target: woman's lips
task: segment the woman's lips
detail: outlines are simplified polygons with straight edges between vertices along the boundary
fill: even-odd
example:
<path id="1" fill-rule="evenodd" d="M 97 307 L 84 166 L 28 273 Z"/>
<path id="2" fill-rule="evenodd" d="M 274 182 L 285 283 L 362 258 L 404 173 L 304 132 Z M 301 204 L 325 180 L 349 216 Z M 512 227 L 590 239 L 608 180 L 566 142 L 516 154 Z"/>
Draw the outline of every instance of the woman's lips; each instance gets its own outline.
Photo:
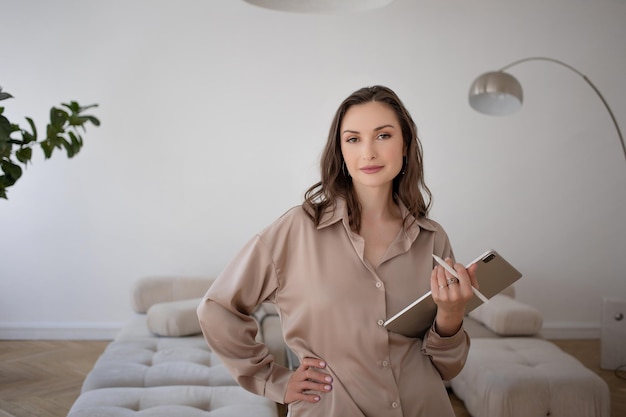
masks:
<path id="1" fill-rule="evenodd" d="M 384 166 L 369 166 L 359 169 L 363 172 L 367 174 L 372 174 L 377 172 L 384 168 L 382 167 Z"/>

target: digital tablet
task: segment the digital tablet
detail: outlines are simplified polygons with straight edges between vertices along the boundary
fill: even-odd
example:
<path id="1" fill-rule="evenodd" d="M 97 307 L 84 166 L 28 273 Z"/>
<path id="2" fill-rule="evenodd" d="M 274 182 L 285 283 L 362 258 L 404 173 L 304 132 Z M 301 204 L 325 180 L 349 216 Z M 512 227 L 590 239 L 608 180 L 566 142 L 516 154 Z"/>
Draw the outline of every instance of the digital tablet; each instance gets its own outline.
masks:
<path id="1" fill-rule="evenodd" d="M 469 264 L 477 263 L 476 277 L 479 285 L 480 292 L 489 299 L 503 290 L 521 278 L 522 274 L 495 250 L 488 250 Z M 431 295 L 431 291 L 428 292 L 410 304 L 387 320 L 383 325 L 390 331 L 399 333 L 408 337 L 422 337 L 433 324 L 436 314 L 437 307 Z M 465 315 L 483 303 L 475 294 L 466 306 Z"/>

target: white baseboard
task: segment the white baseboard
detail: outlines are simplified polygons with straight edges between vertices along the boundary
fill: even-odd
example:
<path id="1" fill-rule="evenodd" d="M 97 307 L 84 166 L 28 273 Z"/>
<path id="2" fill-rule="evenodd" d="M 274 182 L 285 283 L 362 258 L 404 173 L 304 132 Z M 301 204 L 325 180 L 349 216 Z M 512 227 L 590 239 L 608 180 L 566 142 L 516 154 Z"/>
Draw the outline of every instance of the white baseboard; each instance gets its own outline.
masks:
<path id="1" fill-rule="evenodd" d="M 601 328 L 600 323 L 592 322 L 544 322 L 541 332 L 541 336 L 547 339 L 600 339 Z"/>
<path id="2" fill-rule="evenodd" d="M 117 335 L 124 324 L 119 322 L 42 322 L 28 322 L 24 323 L 14 322 L 0 322 L 0 340 L 112 340 Z"/>

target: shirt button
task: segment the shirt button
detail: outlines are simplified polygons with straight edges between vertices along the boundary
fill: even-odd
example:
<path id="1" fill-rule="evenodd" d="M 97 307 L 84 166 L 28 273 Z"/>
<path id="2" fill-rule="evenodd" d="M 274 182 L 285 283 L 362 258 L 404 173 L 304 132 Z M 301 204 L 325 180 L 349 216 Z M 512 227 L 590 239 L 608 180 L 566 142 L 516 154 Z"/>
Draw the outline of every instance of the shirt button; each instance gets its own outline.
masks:
<path id="1" fill-rule="evenodd" d="M 378 320 L 377 324 L 380 326 L 383 326 L 384 325 L 384 321 L 381 319 L 382 320 Z"/>
<path id="2" fill-rule="evenodd" d="M 383 367 L 387 367 L 389 364 L 389 362 L 385 360 L 382 362 Z"/>
<path id="3" fill-rule="evenodd" d="M 393 407 L 391 408 L 396 408 L 398 407 L 398 403 L 396 402 L 392 402 L 391 406 Z"/>
<path id="4" fill-rule="evenodd" d="M 380 282 L 376 282 L 376 286 L 377 288 L 381 288 L 382 287 L 382 283 Z"/>

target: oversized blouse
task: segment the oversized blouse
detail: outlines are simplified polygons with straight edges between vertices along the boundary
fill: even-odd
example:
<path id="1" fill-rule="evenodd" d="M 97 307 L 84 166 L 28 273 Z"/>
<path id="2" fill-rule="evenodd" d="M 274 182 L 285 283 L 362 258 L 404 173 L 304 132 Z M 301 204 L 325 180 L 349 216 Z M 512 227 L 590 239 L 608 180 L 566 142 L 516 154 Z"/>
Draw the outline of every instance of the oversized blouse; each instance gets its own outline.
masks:
<path id="1" fill-rule="evenodd" d="M 315 403 L 297 401 L 288 405 L 290 417 L 322 416 L 327 417 L 411 417 L 424 416 L 455 417 L 443 381 L 453 378 L 463 368 L 469 348 L 469 339 L 463 328 L 451 337 L 440 337 L 432 326 L 423 338 L 412 338 L 388 331 L 383 322 L 429 290 L 434 253 L 444 258 L 453 255 L 448 236 L 438 223 L 428 218 L 413 218 L 403 205 L 399 204 L 403 217 L 408 216 L 404 226 L 386 251 L 379 265 L 371 265 L 364 257 L 364 239 L 350 229 L 346 204 L 339 200 L 334 211 L 325 214 L 317 227 L 301 206 L 294 207 L 250 240 L 220 274 L 205 295 L 197 310 L 203 333 L 210 347 L 220 358 L 238 383 L 247 390 L 283 404 L 289 377 L 294 372 L 275 362 L 267 347 L 255 339 L 258 327 L 251 314 L 263 302 L 275 303 L 280 318 L 285 342 L 298 358 L 313 357 L 326 361 L 327 367 L 321 371 L 333 376 L 332 391 L 319 393 L 320 401 Z"/>

